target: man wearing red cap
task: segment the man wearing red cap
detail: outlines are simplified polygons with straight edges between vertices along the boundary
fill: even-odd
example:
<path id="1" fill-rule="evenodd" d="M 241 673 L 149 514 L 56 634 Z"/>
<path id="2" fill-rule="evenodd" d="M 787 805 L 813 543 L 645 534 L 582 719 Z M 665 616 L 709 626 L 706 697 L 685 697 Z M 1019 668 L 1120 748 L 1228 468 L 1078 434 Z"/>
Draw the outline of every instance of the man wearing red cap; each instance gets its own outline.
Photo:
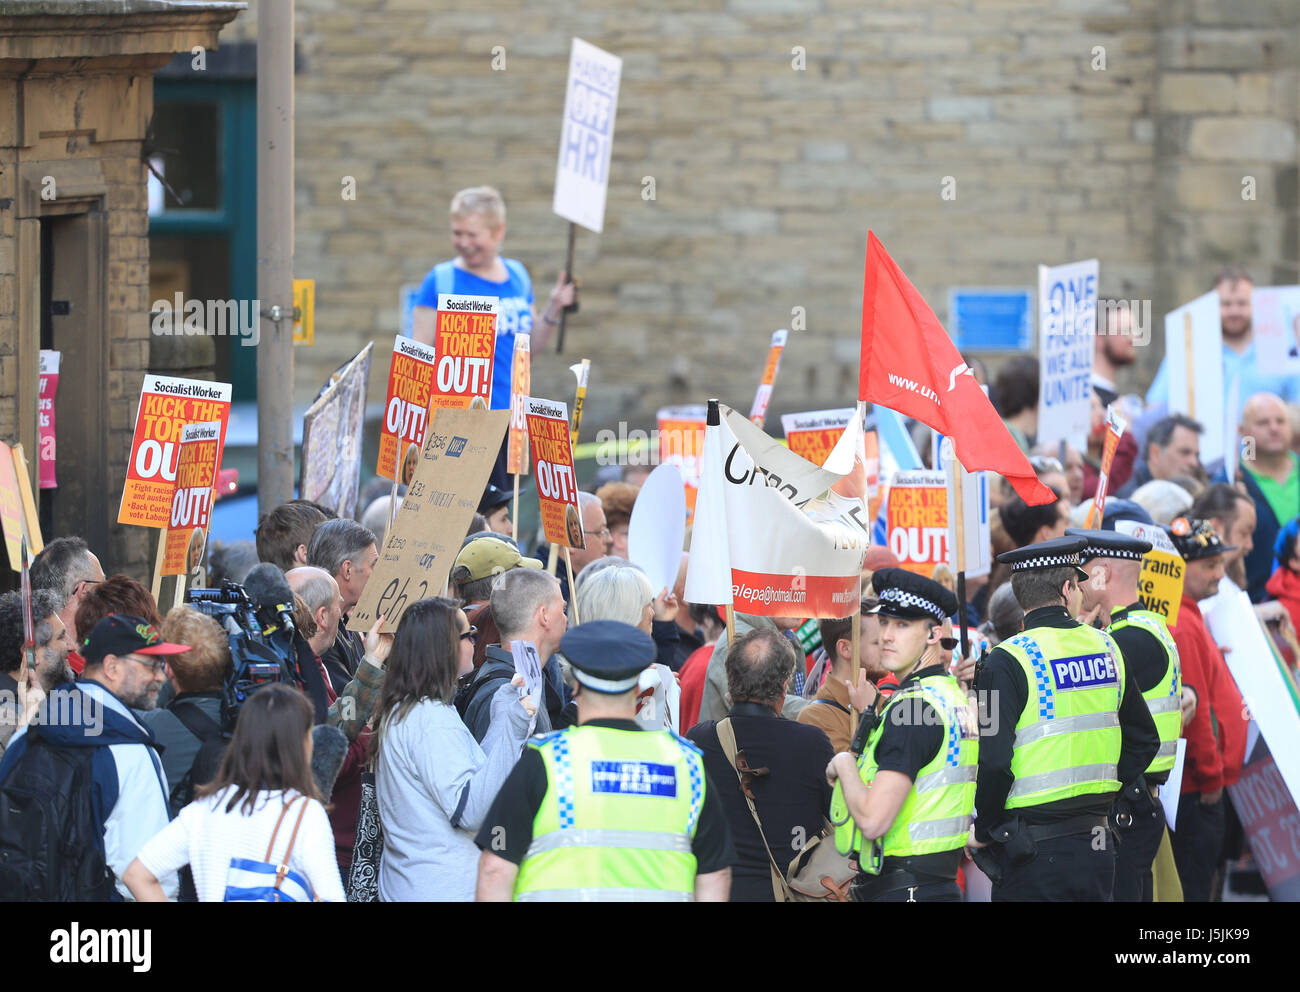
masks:
<path id="1" fill-rule="evenodd" d="M 40 837 L 40 810 L 29 804 L 0 802 L 0 855 L 9 870 L 0 881 L 0 898 L 34 898 L 56 886 L 50 898 L 111 899 L 114 881 L 123 899 L 131 895 L 118 880 L 147 840 L 168 824 L 168 787 L 154 736 L 131 711 L 153 709 L 164 678 L 165 658 L 191 649 L 163 641 L 157 627 L 138 617 L 112 613 L 97 623 L 83 643 L 84 673 L 78 682 L 52 689 L 31 724 L 18 730 L 0 762 L 0 791 L 30 789 L 38 782 L 48 791 L 54 791 L 47 776 L 55 768 L 88 772 L 81 788 L 70 793 L 70 813 L 88 808 L 100 844 L 97 849 L 62 854 L 53 868 L 39 863 L 29 846 Z M 72 752 L 75 760 L 53 763 L 44 753 L 51 749 Z M 161 880 L 165 891 L 175 899 L 177 880 L 175 873 Z M 6 890 L 26 886 L 26 894 Z"/>

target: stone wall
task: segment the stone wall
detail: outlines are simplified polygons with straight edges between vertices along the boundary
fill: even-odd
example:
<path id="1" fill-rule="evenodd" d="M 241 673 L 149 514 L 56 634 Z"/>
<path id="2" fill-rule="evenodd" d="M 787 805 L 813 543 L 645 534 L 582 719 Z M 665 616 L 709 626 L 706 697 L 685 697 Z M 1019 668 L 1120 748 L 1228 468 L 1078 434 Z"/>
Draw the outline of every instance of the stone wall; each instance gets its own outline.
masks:
<path id="1" fill-rule="evenodd" d="M 1100 257 L 1103 294 L 1152 299 L 1157 316 L 1198 292 L 1220 259 L 1241 258 L 1269 279 L 1295 278 L 1296 5 L 1280 0 L 1242 0 L 1231 5 L 1187 0 L 889 0 L 676 0 L 652 5 L 456 0 L 432 8 L 425 0 L 298 0 L 296 269 L 317 279 L 317 346 L 298 350 L 297 399 L 307 401 L 330 370 L 371 338 L 385 355 L 398 325 L 397 290 L 449 255 L 445 208 L 455 189 L 487 181 L 500 186 L 510 207 L 506 252 L 526 262 L 543 299 L 563 260 L 566 226 L 550 209 L 570 36 L 577 35 L 625 59 L 604 234 L 578 233 L 577 271 L 584 281 L 582 312 L 571 321 L 565 358 L 534 357 L 534 389 L 561 398 L 572 390 L 567 363 L 588 356 L 595 365 L 586 423 L 647 422 L 657 406 L 718 395 L 741 407 L 752 400 L 769 334 L 805 307 L 808 325 L 792 337 L 772 401 L 772 413 L 849 403 L 854 397 L 863 254 L 871 227 L 945 320 L 949 285 L 1034 285 L 1036 264 Z M 255 38 L 255 10 L 222 37 Z M 1258 178 L 1256 201 L 1240 202 L 1241 176 Z M 1162 346 L 1157 333 L 1143 363 L 1153 369 Z M 356 179 L 356 201 L 340 195 L 345 175 Z M 654 177 L 656 199 L 643 199 L 644 178 Z M 495 46 L 503 48 L 505 70 L 492 70 Z M 376 374 L 371 399 L 381 400 L 385 376 Z"/>

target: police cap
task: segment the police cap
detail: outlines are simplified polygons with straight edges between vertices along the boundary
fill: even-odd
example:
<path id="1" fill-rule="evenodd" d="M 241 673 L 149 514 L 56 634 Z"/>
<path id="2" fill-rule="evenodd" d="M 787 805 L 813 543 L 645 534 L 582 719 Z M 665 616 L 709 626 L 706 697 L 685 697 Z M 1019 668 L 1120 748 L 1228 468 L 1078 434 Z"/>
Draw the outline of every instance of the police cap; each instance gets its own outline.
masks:
<path id="1" fill-rule="evenodd" d="M 640 673 L 655 660 L 657 649 L 651 637 L 638 628 L 618 621 L 593 620 L 569 629 L 560 640 L 559 655 L 570 665 L 579 684 L 594 691 L 609 694 L 623 693 L 635 688 Z"/>
<path id="2" fill-rule="evenodd" d="M 1067 567 L 1074 567 L 1080 579 L 1088 579 L 1087 573 L 1080 569 L 1080 553 L 1089 543 L 1081 537 L 1062 537 L 1039 542 L 997 555 L 997 561 L 1011 565 L 1012 573 Z"/>
<path id="3" fill-rule="evenodd" d="M 887 568 L 874 572 L 871 584 L 880 604 L 869 612 L 902 619 L 925 619 L 940 623 L 958 611 L 956 595 L 936 581 L 901 568 Z"/>
<path id="4" fill-rule="evenodd" d="M 1140 561 L 1153 546 L 1149 542 L 1113 531 L 1070 528 L 1066 530 L 1066 537 L 1084 538 L 1087 544 L 1078 554 L 1082 563 L 1097 558 L 1110 558 Z"/>

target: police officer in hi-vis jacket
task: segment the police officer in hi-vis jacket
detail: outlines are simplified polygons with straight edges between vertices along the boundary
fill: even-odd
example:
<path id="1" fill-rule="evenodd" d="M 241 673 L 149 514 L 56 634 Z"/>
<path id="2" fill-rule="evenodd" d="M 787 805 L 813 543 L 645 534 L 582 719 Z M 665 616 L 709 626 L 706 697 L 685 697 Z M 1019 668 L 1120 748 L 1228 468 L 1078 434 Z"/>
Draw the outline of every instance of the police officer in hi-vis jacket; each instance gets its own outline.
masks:
<path id="1" fill-rule="evenodd" d="M 898 902 L 961 901 L 961 894 L 955 880 L 972 820 L 978 748 L 977 730 L 963 689 L 946 668 L 940 653 L 944 621 L 958 609 L 956 597 L 940 583 L 896 567 L 875 572 L 871 581 L 878 600 L 880 662 L 899 679 L 898 687 L 870 729 L 860 757 L 845 751 L 836 755 L 826 771 L 834 786 L 830 815 L 839 852 L 854 855 L 861 870 L 848 894 L 853 901 Z"/>
<path id="2" fill-rule="evenodd" d="M 970 835 L 977 861 L 993 882 L 993 901 L 1108 901 L 1112 899 L 1116 853 L 1108 818 L 1122 783 L 1136 781 L 1157 755 L 1161 740 L 1146 704 L 1112 636 L 1076 621 L 1082 598 L 1079 582 L 1089 576 L 1078 567 L 1086 539 L 1065 537 L 1034 544 L 997 556 L 1012 567 L 1012 590 L 1025 613 L 1023 630 L 992 650 L 976 679 L 989 731 L 981 736 L 975 804 L 977 816 Z"/>
<path id="3" fill-rule="evenodd" d="M 734 852 L 721 802 L 705 771 L 702 755 L 694 744 L 668 731 L 644 731 L 635 720 L 638 674 L 656 659 L 656 647 L 649 635 L 625 623 L 601 620 L 574 626 L 561 639 L 559 655 L 570 664 L 575 679 L 579 725 L 531 739 L 485 818 L 475 841 L 481 850 L 477 887 L 478 901 L 727 901 Z"/>

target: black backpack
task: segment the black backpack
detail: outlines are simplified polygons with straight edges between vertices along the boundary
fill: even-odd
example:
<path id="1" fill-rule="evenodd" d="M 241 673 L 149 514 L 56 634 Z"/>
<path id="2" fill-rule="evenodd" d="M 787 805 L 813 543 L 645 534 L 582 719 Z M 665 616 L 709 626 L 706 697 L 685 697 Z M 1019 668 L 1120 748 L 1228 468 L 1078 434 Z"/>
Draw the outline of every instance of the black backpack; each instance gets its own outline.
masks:
<path id="1" fill-rule="evenodd" d="M 92 764 L 97 747 L 58 747 L 41 737 L 38 724 L 28 727 L 25 750 L 0 788 L 0 901 L 109 901 L 115 898 L 115 877 L 105 861 L 102 838 L 92 810 Z"/>
<path id="2" fill-rule="evenodd" d="M 221 725 L 206 714 L 197 704 L 185 699 L 170 706 L 170 712 L 202 743 L 188 771 L 172 789 L 169 800 L 172 810 L 177 813 L 193 801 L 195 789 L 210 782 L 216 778 L 229 741 Z"/>

